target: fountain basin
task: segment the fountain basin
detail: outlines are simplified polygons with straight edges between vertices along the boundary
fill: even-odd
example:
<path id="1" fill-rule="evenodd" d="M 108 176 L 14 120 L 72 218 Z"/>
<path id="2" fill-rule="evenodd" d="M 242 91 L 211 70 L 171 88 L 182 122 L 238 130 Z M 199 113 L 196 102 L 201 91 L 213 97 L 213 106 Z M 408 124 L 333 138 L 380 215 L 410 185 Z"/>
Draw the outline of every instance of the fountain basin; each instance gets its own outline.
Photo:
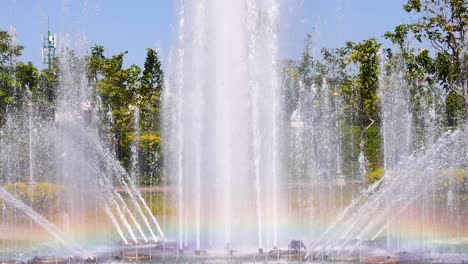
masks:
<path id="1" fill-rule="evenodd" d="M 398 264 L 399 262 L 399 260 L 397 258 L 388 256 L 372 256 L 368 257 L 364 257 L 360 259 L 360 263 L 373 264 Z"/>
<path id="2" fill-rule="evenodd" d="M 12 259 L 0 259 L 0 264 L 23 264 L 24 262 L 19 261 Z"/>
<path id="3" fill-rule="evenodd" d="M 304 259 L 307 254 L 307 252 L 303 250 L 293 250 L 289 249 L 287 250 L 272 250 L 268 252 L 271 259 L 272 258 L 278 258 L 292 260 L 304 260 Z"/>
<path id="4" fill-rule="evenodd" d="M 194 253 L 196 256 L 205 255 L 207 254 L 207 251 L 205 250 L 195 250 Z"/>
<path id="5" fill-rule="evenodd" d="M 120 256 L 118 256 L 114 259 L 121 260 L 132 262 L 147 261 L 151 260 L 151 255 L 146 254 L 138 252 L 127 252 L 123 253 L 121 252 Z"/>
<path id="6" fill-rule="evenodd" d="M 67 258 L 52 256 L 45 256 L 43 257 L 35 257 L 27 262 L 29 263 L 27 264 L 67 264 L 72 262 L 72 260 L 71 258 Z"/>

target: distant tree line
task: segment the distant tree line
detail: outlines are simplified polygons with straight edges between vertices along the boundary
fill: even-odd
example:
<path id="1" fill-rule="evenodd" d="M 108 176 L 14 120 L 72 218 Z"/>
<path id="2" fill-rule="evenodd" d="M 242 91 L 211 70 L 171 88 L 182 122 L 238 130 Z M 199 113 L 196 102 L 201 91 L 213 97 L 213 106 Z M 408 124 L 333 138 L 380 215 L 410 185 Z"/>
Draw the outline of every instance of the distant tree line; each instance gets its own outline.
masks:
<path id="1" fill-rule="evenodd" d="M 378 93 L 380 71 L 386 70 L 378 65 L 382 57 L 387 60 L 387 65 L 398 64 L 403 66 L 404 80 L 410 93 L 416 136 L 424 131 L 424 109 L 421 105 L 443 99 L 442 105 L 437 110 L 442 111 L 443 120 L 441 125 L 450 128 L 468 123 L 468 61 L 467 44 L 468 0 L 408 0 L 403 9 L 414 17 L 413 23 L 397 25 L 393 31 L 385 32 L 384 37 L 395 45 L 386 49 L 376 38 L 369 38 L 358 43 L 348 42 L 342 47 L 332 49 L 324 48 L 314 57 L 311 51 L 313 39 L 310 35 L 305 42 L 302 58 L 296 61 L 284 61 L 283 66 L 283 75 L 286 110 L 289 117 L 297 107 L 301 98 L 300 89 L 319 89 L 325 80 L 332 94 L 340 97 L 339 103 L 343 113 L 340 120 L 343 165 L 345 175 L 357 175 L 359 154 L 363 153 L 367 165 L 366 172 L 370 182 L 377 180 L 383 173 L 383 148 L 381 132 L 380 99 Z M 440 98 L 440 93 L 446 94 Z M 337 104 L 337 100 L 331 102 Z"/>
<path id="2" fill-rule="evenodd" d="M 104 56 L 104 46 L 96 45 L 91 48 L 89 56 L 84 59 L 87 63 L 88 81 L 101 100 L 102 120 L 101 134 L 106 133 L 116 157 L 124 167 L 130 170 L 134 169 L 138 172 L 140 183 L 145 185 L 158 184 L 161 180 L 162 163 L 160 118 L 161 106 L 161 96 L 164 84 L 164 75 L 157 51 L 153 49 L 148 49 L 143 71 L 135 64 L 125 69 L 123 62 L 126 51 L 109 57 Z M 0 127 L 5 123 L 7 113 L 22 109 L 25 103 L 33 104 L 36 113 L 40 114 L 42 118 L 53 120 L 55 116 L 58 83 L 60 76 L 60 66 L 56 57 L 51 67 L 40 70 L 30 62 L 25 63 L 18 61 L 24 47 L 15 43 L 14 38 L 6 31 L 0 31 Z M 131 144 L 138 143 L 138 168 L 131 168 Z M 135 140 L 135 112 L 139 109 L 138 130 L 139 139 Z"/>
<path id="3" fill-rule="evenodd" d="M 420 107 L 424 101 L 432 101 L 440 88 L 447 94 L 443 99 L 444 126 L 455 127 L 468 122 L 468 65 L 467 40 L 468 0 L 409 0 L 402 8 L 416 19 L 412 23 L 397 25 L 393 31 L 386 32 L 384 36 L 395 45 L 387 49 L 374 37 L 357 43 L 347 42 L 343 47 L 332 49 L 323 48 L 316 58 L 311 52 L 313 38 L 307 37 L 301 59 L 283 64 L 282 75 L 286 83 L 284 87 L 285 103 L 288 116 L 297 108 L 301 95 L 298 83 L 307 89 L 315 85 L 319 87 L 325 79 L 333 92 L 340 96 L 344 116 L 341 120 L 343 165 L 346 175 L 356 174 L 358 155 L 363 152 L 371 178 L 379 179 L 374 174 L 381 172 L 383 158 L 381 136 L 380 99 L 378 95 L 379 75 L 379 59 L 384 53 L 386 60 L 404 62 L 404 78 L 411 96 L 414 113 L 426 110 Z M 143 69 L 136 65 L 125 68 L 123 64 L 126 52 L 106 57 L 104 46 L 96 45 L 91 48 L 88 60 L 88 79 L 101 99 L 104 123 L 109 124 L 108 132 L 113 150 L 117 158 L 127 169 L 131 170 L 131 147 L 134 142 L 139 143 L 138 166 L 141 184 L 158 184 L 162 179 L 162 145 L 160 121 L 161 115 L 161 95 L 164 88 L 164 75 L 158 53 L 153 49 L 148 49 Z M 56 91 L 60 68 L 56 60 L 50 69 L 38 70 L 31 62 L 25 63 L 17 61 L 23 50 L 6 31 L 0 31 L 0 127 L 5 121 L 7 109 L 19 107 L 25 102 L 25 98 L 30 98 L 45 118 L 54 119 Z M 139 139 L 135 140 L 134 112 L 139 109 Z M 416 127 L 423 129 L 422 120 L 415 119 Z"/>

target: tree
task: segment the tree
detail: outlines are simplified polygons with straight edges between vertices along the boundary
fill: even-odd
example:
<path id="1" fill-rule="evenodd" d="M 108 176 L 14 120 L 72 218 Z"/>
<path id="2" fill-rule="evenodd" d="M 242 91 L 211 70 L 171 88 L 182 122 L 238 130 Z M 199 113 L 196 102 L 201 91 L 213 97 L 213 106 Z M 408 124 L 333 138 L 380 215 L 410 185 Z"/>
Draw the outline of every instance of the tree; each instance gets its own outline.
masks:
<path id="1" fill-rule="evenodd" d="M 39 75 L 38 70 L 30 61 L 26 64 L 20 62 L 18 63 L 17 63 L 15 72 L 16 76 L 15 76 L 18 83 L 18 86 L 22 89 L 28 89 L 31 91 L 35 91 L 37 88 L 39 80 Z"/>
<path id="2" fill-rule="evenodd" d="M 23 46 L 15 44 L 13 39 L 12 36 L 10 36 L 8 32 L 0 30 L 0 66 L 2 70 L 4 70 L 6 66 L 11 65 L 11 64 L 15 59 L 21 55 L 24 48 Z"/>
<path id="3" fill-rule="evenodd" d="M 7 107 L 13 103 L 14 103 L 16 98 L 21 98 L 21 92 L 16 90 L 17 85 L 15 77 L 16 63 L 16 58 L 22 54 L 23 46 L 15 44 L 13 38 L 5 31 L 0 30 L 0 125 L 3 124 Z"/>
<path id="4" fill-rule="evenodd" d="M 161 105 L 161 98 L 164 85 L 164 74 L 161 67 L 161 63 L 159 59 L 156 51 L 152 49 L 148 49 L 143 72 L 141 79 L 141 85 L 137 93 L 139 97 L 137 101 L 141 111 L 141 125 L 143 130 L 154 131 L 159 130 L 159 120 Z"/>
<path id="5" fill-rule="evenodd" d="M 346 119 L 350 122 L 349 125 L 355 125 L 351 121 L 356 119 L 355 114 L 359 112 L 357 105 L 357 94 L 354 88 L 353 78 L 355 77 L 350 66 L 351 60 L 352 44 L 341 48 L 331 49 L 322 49 L 323 62 L 326 66 L 329 77 L 328 80 L 328 84 L 335 88 L 337 93 L 341 96 L 344 102 L 343 108 L 347 115 Z"/>
<path id="6" fill-rule="evenodd" d="M 163 88 L 164 74 L 161 67 L 161 63 L 158 57 L 157 51 L 153 49 L 149 48 L 147 51 L 146 59 L 144 65 L 143 75 L 141 81 L 141 94 L 145 94 L 151 92 L 149 91 L 155 90 L 161 92 Z"/>
<path id="7" fill-rule="evenodd" d="M 312 45 L 313 45 L 312 40 L 312 36 L 308 35 L 305 41 L 305 45 L 303 51 L 301 60 L 298 65 L 297 70 L 302 84 L 305 89 L 308 90 L 314 85 L 312 84 L 321 85 L 324 76 L 326 71 L 326 66 L 314 57 L 311 51 Z"/>
<path id="8" fill-rule="evenodd" d="M 96 45 L 91 48 L 91 54 L 89 64 L 89 73 L 88 79 L 89 77 L 90 81 L 95 83 L 99 81 L 102 77 L 103 70 L 103 66 L 105 61 L 104 51 L 104 47 L 101 45 Z"/>
<path id="9" fill-rule="evenodd" d="M 141 85 L 137 93 L 137 101 L 140 111 L 140 121 L 139 119 L 140 135 L 140 165 L 142 176 L 142 182 L 145 184 L 155 183 L 159 182 L 160 170 L 163 160 L 160 155 L 161 151 L 161 144 L 160 146 L 161 135 L 159 127 L 161 108 L 161 98 L 164 85 L 164 75 L 160 61 L 157 52 L 153 49 L 148 49 L 143 72 L 141 79 Z"/>
<path id="10" fill-rule="evenodd" d="M 281 73 L 282 81 L 283 85 L 282 85 L 284 97 L 285 105 L 286 116 L 290 117 L 294 110 L 296 110 L 299 104 L 300 92 L 300 88 L 298 83 L 300 77 L 296 61 L 292 60 L 284 60 L 281 67 L 282 71 Z"/>
<path id="11" fill-rule="evenodd" d="M 104 46 L 96 45 L 91 48 L 91 55 L 89 61 L 88 79 L 95 84 L 96 90 L 102 101 L 103 110 L 111 115 L 104 115 L 104 122 L 110 122 L 110 127 L 111 139 L 117 158 L 123 163 L 126 168 L 130 169 L 131 145 L 139 141 L 138 162 L 141 184 L 158 183 L 159 170 L 162 162 L 160 155 L 160 140 L 159 121 L 161 98 L 164 81 L 164 75 L 156 50 L 148 49 L 144 70 L 141 76 L 141 70 L 138 66 L 132 65 L 128 68 L 123 68 L 123 61 L 126 51 L 110 57 L 104 55 Z M 138 124 L 139 134 L 135 129 L 135 118 L 136 105 L 140 111 Z M 134 138 L 137 134 L 140 138 Z"/>
<path id="12" fill-rule="evenodd" d="M 127 52 L 123 52 L 106 59 L 104 55 L 104 47 L 100 45 L 95 45 L 91 50 L 91 55 L 89 61 L 88 77 L 91 82 L 95 84 L 96 90 L 102 101 L 103 110 L 107 113 L 111 113 L 110 119 L 103 122 L 110 122 L 110 131 L 104 133 L 112 133 L 112 144 L 117 158 L 128 167 L 128 163 L 130 156 L 130 147 L 132 136 L 133 125 L 132 121 L 133 116 L 132 107 L 135 103 L 135 94 L 139 84 L 139 75 L 141 71 L 139 67 L 133 65 L 129 68 L 123 68 L 123 61 L 124 57 Z"/>
<path id="13" fill-rule="evenodd" d="M 467 37 L 468 5 L 468 0 L 409 0 L 403 7 L 406 12 L 411 13 L 417 18 L 415 23 L 407 25 L 404 24 L 396 27 L 395 32 L 388 32 L 386 36 L 401 46 L 410 31 L 419 42 L 428 41 L 436 53 L 432 62 L 428 60 L 425 66 L 432 67 L 437 80 L 454 95 L 463 98 L 464 104 L 465 120 L 468 121 L 468 58 L 467 49 L 468 41 Z"/>
<path id="14" fill-rule="evenodd" d="M 374 125 L 380 124 L 380 114 L 379 100 L 377 92 L 378 88 L 379 62 L 379 52 L 381 45 L 373 37 L 356 44 L 348 41 L 347 46 L 351 51 L 350 60 L 356 64 L 358 71 L 354 84 L 357 94 L 358 123 L 360 128 L 360 142 L 359 146 L 360 152 L 365 154 L 365 156 L 371 163 L 376 164 L 381 160 L 380 154 L 380 146 L 379 127 Z"/>
<path id="15" fill-rule="evenodd" d="M 361 111 L 359 109 L 359 92 L 356 88 L 356 70 L 351 60 L 352 45 L 348 45 L 340 48 L 330 49 L 322 49 L 323 64 L 327 67 L 327 82 L 333 90 L 334 101 L 338 109 L 337 116 L 339 124 L 340 134 L 339 138 L 340 142 L 341 160 L 342 158 L 341 166 L 342 172 L 346 175 L 355 175 L 358 167 L 358 159 L 360 147 L 360 126 L 359 119 Z"/>

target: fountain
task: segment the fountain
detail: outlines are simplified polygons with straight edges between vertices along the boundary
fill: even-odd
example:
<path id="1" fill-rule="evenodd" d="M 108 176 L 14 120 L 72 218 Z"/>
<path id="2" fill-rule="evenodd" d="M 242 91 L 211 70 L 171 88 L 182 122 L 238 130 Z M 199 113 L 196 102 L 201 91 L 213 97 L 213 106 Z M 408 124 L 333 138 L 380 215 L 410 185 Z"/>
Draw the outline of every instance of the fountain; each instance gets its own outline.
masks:
<path id="1" fill-rule="evenodd" d="M 372 183 L 365 183 L 367 165 L 364 153 L 350 149 L 358 138 L 344 124 L 348 121 L 342 92 L 334 81 L 338 74 L 333 68 L 322 70 L 314 82 L 297 77 L 294 72 L 281 72 L 289 66 L 279 62 L 278 47 L 279 0 L 199 1 L 178 0 L 178 39 L 171 53 L 163 98 L 163 126 L 165 174 L 163 215 L 155 215 L 140 190 L 139 130 L 140 110 L 138 105 L 131 106 L 134 137 L 131 147 L 130 168 L 128 173 L 115 157 L 105 122 L 112 119 L 112 109 L 104 109 L 87 76 L 88 65 L 85 41 L 78 37 L 78 46 L 73 48 L 71 38 L 65 35 L 58 62 L 60 67 L 55 114 L 54 118 L 45 118 L 28 93 L 25 104 L 9 108 L 6 120 L 0 131 L 0 263 L 98 263 L 118 261 L 127 262 L 186 263 L 250 263 L 263 262 L 288 263 L 292 261 L 388 263 L 433 261 L 460 262 L 468 258 L 468 203 L 462 191 L 468 166 L 467 145 L 468 126 L 444 130 L 442 109 L 445 96 L 441 87 L 431 83 L 420 91 L 410 91 L 404 73 L 404 62 L 397 58 L 381 59 L 378 87 L 383 163 L 378 165 L 383 172 L 382 178 Z M 286 89 L 294 90 L 298 102 L 285 102 Z"/>
<path id="2" fill-rule="evenodd" d="M 23 237 L 20 233 L 14 232 L 12 237 L 6 236 L 6 241 L 13 240 L 13 247 L 3 245 L 2 254 L 17 259 L 25 259 L 35 256 L 32 263 L 69 262 L 68 257 L 73 256 L 75 260 L 92 259 L 95 248 L 108 245 L 110 241 L 119 239 L 126 245 L 131 243 L 136 244 L 158 242 L 165 237 L 156 219 L 140 193 L 132 176 L 124 170 L 100 137 L 98 128 L 101 122 L 98 113 L 100 109 L 94 103 L 92 86 L 88 83 L 87 70 L 87 61 L 84 57 L 71 51 L 71 46 L 64 36 L 65 41 L 59 59 L 60 66 L 57 101 L 54 121 L 41 117 L 41 113 L 31 103 L 10 110 L 6 124 L 2 127 L 1 148 L 1 177 L 4 187 L 0 187 L 0 195 L 2 202 L 2 228 L 10 227 L 21 230 L 26 225 L 30 234 Z M 117 191 L 115 185 L 123 186 L 125 197 Z M 23 175 L 28 175 L 28 185 L 22 183 Z M 22 239 L 29 241 L 29 245 L 17 244 Z M 98 239 L 92 238 L 97 235 L 103 237 Z M 6 151 L 17 154 L 9 155 Z M 112 226 L 114 230 L 105 227 Z M 24 137 L 15 135 L 29 135 Z"/>
<path id="3" fill-rule="evenodd" d="M 345 211 L 347 215 L 340 217 L 336 221 L 345 221 L 342 225 L 343 230 L 334 235 L 324 236 L 327 242 L 320 241 L 312 248 L 312 252 L 318 247 L 329 252 L 335 250 L 341 251 L 346 250 L 353 252 L 366 238 L 371 241 L 377 239 L 384 231 L 410 207 L 426 193 L 438 188 L 442 181 L 449 175 L 453 173 L 454 168 L 466 165 L 465 144 L 465 136 L 464 131 L 457 131 L 452 133 L 448 133 L 442 137 L 424 153 L 409 157 L 396 168 L 388 171 L 382 180 L 374 184 L 370 189 L 374 194 L 370 196 L 364 197 L 357 203 L 351 205 Z M 428 167 L 428 160 L 431 162 Z M 331 229 L 325 232 L 330 233 Z"/>
<path id="4" fill-rule="evenodd" d="M 280 133 L 278 123 L 281 114 L 277 56 L 277 37 L 278 3 L 272 0 L 264 1 L 249 1 L 223 3 L 216 1 L 183 2 L 179 6 L 179 34 L 173 74 L 169 79 L 165 96 L 165 109 L 167 144 L 167 171 L 178 190 L 177 197 L 178 225 L 177 229 L 179 245 L 181 249 L 192 243 L 197 250 L 203 247 L 223 248 L 227 245 L 234 248 L 245 247 L 273 247 L 279 244 L 279 229 L 281 192 L 279 188 L 281 184 Z"/>

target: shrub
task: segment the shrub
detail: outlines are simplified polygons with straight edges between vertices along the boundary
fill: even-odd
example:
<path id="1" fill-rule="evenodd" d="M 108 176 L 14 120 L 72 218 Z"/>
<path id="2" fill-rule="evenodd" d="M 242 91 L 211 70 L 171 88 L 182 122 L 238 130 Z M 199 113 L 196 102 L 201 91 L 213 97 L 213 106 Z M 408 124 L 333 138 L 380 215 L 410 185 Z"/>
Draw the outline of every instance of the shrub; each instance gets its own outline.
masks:
<path id="1" fill-rule="evenodd" d="M 456 183 L 463 184 L 468 178 L 468 171 L 465 170 L 460 168 L 456 168 L 458 169 L 454 169 L 451 174 Z"/>
<path id="2" fill-rule="evenodd" d="M 43 183 L 38 183 L 35 187 L 33 191 L 30 195 L 32 199 L 34 209 L 41 212 L 53 213 L 57 213 L 60 208 L 60 196 L 62 192 L 62 187 L 58 185 L 49 183 Z"/>
<path id="3" fill-rule="evenodd" d="M 7 184 L 3 187 L 13 195 L 13 196 L 27 204 L 32 206 L 35 211 L 42 214 L 55 213 L 59 212 L 60 204 L 60 197 L 63 190 L 62 186 L 56 184 L 41 182 L 34 185 L 33 189 L 29 191 L 29 187 L 26 183 L 20 182 L 16 182 L 14 183 Z M 3 207 L 3 201 L 0 200 L 0 208 Z"/>
<path id="4" fill-rule="evenodd" d="M 368 173 L 366 177 L 366 183 L 370 185 L 380 180 L 383 176 L 385 172 L 384 168 L 382 167 L 376 169 L 375 170 Z"/>
<path id="5" fill-rule="evenodd" d="M 16 182 L 14 183 L 6 184 L 4 187 L 5 189 L 17 198 L 23 201 L 27 201 L 28 197 L 28 186 L 26 183 L 20 182 Z"/>

